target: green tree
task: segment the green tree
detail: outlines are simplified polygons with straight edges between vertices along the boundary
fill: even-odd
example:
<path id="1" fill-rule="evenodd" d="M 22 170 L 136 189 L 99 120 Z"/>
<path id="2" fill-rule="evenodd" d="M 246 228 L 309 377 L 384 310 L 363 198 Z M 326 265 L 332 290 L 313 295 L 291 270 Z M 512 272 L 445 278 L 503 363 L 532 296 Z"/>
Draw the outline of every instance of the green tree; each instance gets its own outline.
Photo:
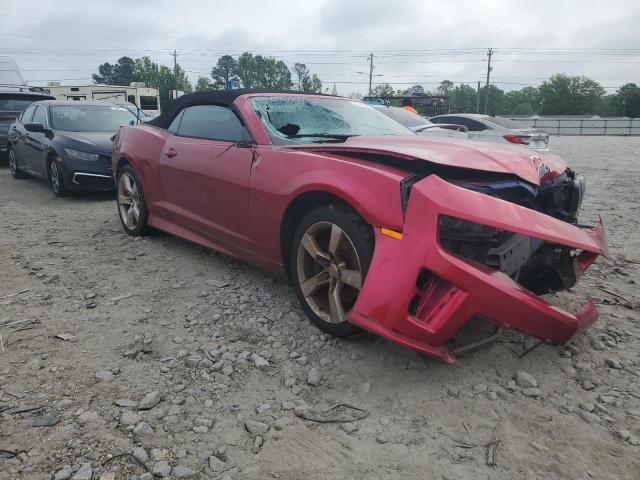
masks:
<path id="1" fill-rule="evenodd" d="M 494 85 L 489 85 L 489 110 L 488 114 L 493 115 L 499 115 L 507 113 L 504 91 L 500 89 Z M 484 111 L 485 99 L 487 90 L 485 85 L 480 91 L 480 108 L 482 113 L 486 113 Z"/>
<path id="2" fill-rule="evenodd" d="M 149 56 L 144 56 L 135 60 L 135 64 L 134 69 L 136 81 L 144 82 L 148 87 L 158 88 L 159 76 L 159 65 L 151 60 Z"/>
<path id="3" fill-rule="evenodd" d="M 163 107 L 170 99 L 170 91 L 175 89 L 179 91 L 190 92 L 193 90 L 185 72 L 180 65 L 177 65 L 175 70 L 162 64 L 159 68 L 157 83 L 157 85 L 151 85 L 159 89 L 160 102 Z"/>
<path id="4" fill-rule="evenodd" d="M 454 88 L 454 83 L 449 80 L 443 80 L 436 90 L 437 95 L 446 96 L 450 96 L 451 93 Z"/>
<path id="5" fill-rule="evenodd" d="M 133 73 L 130 81 L 144 82 L 147 87 L 156 88 L 159 90 L 160 102 L 162 108 L 170 98 L 170 90 L 175 89 L 183 91 L 190 92 L 192 87 L 185 72 L 179 64 L 175 69 L 155 63 L 148 57 L 143 57 L 138 59 L 132 60 L 133 64 Z M 111 80 L 118 80 L 116 77 Z M 128 61 L 123 63 L 128 65 Z"/>
<path id="6" fill-rule="evenodd" d="M 224 55 L 218 59 L 215 67 L 212 67 L 211 76 L 214 81 L 212 86 L 216 89 L 224 89 L 228 88 L 228 85 L 231 80 L 237 80 L 239 66 L 238 61 L 229 55 Z"/>
<path id="7" fill-rule="evenodd" d="M 313 74 L 309 80 L 303 85 L 303 91 L 311 93 L 321 93 L 323 85 L 320 79 L 317 74 Z"/>
<path id="8" fill-rule="evenodd" d="M 237 75 L 245 88 L 262 88 L 284 90 L 290 89 L 292 86 L 291 73 L 284 62 L 271 57 L 264 57 L 260 55 L 255 56 L 245 51 L 238 59 L 238 70 Z"/>
<path id="9" fill-rule="evenodd" d="M 195 91 L 198 91 L 211 90 L 214 88 L 212 82 L 208 79 L 210 78 L 206 77 L 200 76 L 197 81 L 195 87 Z"/>
<path id="10" fill-rule="evenodd" d="M 400 95 L 407 95 L 411 96 L 420 95 L 426 95 L 427 93 L 422 85 L 414 85 L 402 91 L 398 91 L 399 96 Z"/>
<path id="11" fill-rule="evenodd" d="M 306 65 L 301 63 L 295 63 L 292 69 L 297 81 L 295 84 L 295 88 L 300 91 L 315 93 L 322 93 L 322 82 L 316 74 L 311 75 L 310 71 Z"/>
<path id="12" fill-rule="evenodd" d="M 569 115 L 592 114 L 597 112 L 600 108 L 605 91 L 603 87 L 597 82 L 587 77 L 581 76 L 568 76 L 564 74 L 556 74 L 547 81 L 544 81 L 539 88 L 542 105 L 541 112 L 548 115 Z"/>
<path id="13" fill-rule="evenodd" d="M 98 67 L 98 74 L 93 74 L 92 76 L 94 83 L 113 85 L 129 86 L 131 82 L 136 81 L 135 76 L 135 62 L 132 58 L 124 56 L 118 59 L 118 61 L 113 65 L 106 63 L 103 64 Z"/>
<path id="14" fill-rule="evenodd" d="M 509 109 L 508 112 L 517 115 L 529 116 L 533 114 L 534 112 L 533 106 L 529 103 L 528 102 L 526 103 L 522 103 L 518 104 L 514 107 Z"/>
<path id="15" fill-rule="evenodd" d="M 395 96 L 395 91 L 392 85 L 388 83 L 384 83 L 375 86 L 372 91 L 372 96 L 377 97 L 390 97 Z"/>
<path id="16" fill-rule="evenodd" d="M 631 118 L 635 118 L 640 117 L 640 88 L 634 83 L 630 83 L 623 85 L 612 97 L 612 102 L 615 114 L 624 115 Z"/>
<path id="17" fill-rule="evenodd" d="M 296 87 L 299 91 L 305 91 L 305 87 L 310 81 L 310 72 L 308 68 L 305 64 L 296 62 L 293 67 L 293 72 L 297 78 Z"/>
<path id="18" fill-rule="evenodd" d="M 246 51 L 238 59 L 238 66 L 237 75 L 242 84 L 243 87 L 248 88 L 256 88 L 258 81 L 257 67 L 254 56 Z"/>
<path id="19" fill-rule="evenodd" d="M 449 94 L 449 101 L 450 109 L 454 111 L 467 112 L 475 112 L 477 97 L 477 93 L 476 89 L 466 84 L 459 84 L 452 89 Z"/>
<path id="20" fill-rule="evenodd" d="M 522 115 L 533 114 L 539 109 L 540 101 L 540 93 L 539 88 L 528 86 L 519 90 L 515 90 L 505 93 L 505 107 L 508 113 L 512 113 Z M 524 113 L 518 113 L 520 112 L 526 112 Z"/>

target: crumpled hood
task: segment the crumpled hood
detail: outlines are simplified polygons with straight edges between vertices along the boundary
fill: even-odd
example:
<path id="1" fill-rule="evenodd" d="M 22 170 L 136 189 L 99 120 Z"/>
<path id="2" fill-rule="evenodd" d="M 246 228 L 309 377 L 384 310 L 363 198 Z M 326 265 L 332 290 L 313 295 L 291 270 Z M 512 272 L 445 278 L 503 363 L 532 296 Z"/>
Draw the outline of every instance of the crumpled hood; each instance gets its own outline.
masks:
<path id="1" fill-rule="evenodd" d="M 64 143 L 67 147 L 98 154 L 107 155 L 111 155 L 112 146 L 112 142 L 111 138 L 114 134 L 114 132 L 78 132 L 56 131 L 55 136 Z"/>
<path id="2" fill-rule="evenodd" d="M 542 178 L 552 178 L 566 171 L 566 163 L 557 155 L 541 152 L 533 151 L 525 147 L 498 143 L 482 142 L 469 140 L 429 138 L 416 136 L 389 136 L 362 136 L 350 137 L 343 143 L 334 143 L 298 145 L 291 148 L 336 154 L 357 152 L 389 155 L 409 160 L 423 160 L 447 166 L 491 172 L 513 174 L 535 185 L 540 185 Z"/>

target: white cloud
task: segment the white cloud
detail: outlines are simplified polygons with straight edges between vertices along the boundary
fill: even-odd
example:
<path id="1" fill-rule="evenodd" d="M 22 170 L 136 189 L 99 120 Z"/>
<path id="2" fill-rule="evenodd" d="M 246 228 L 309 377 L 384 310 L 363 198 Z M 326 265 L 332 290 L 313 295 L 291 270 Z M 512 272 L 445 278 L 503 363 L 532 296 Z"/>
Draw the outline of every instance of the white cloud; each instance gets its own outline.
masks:
<path id="1" fill-rule="evenodd" d="M 0 12 L 4 27 L 0 39 L 0 54 L 9 53 L 15 58 L 29 80 L 89 78 L 101 62 L 113 62 L 122 55 L 137 56 L 148 54 L 155 60 L 169 65 L 172 61 L 169 50 L 178 48 L 180 61 L 193 80 L 209 71 L 220 54 L 247 51 L 277 55 L 291 66 L 296 60 L 307 63 L 326 82 L 361 82 L 356 84 L 338 83 L 339 93 L 366 92 L 366 76 L 355 74 L 367 68 L 366 52 L 375 51 L 377 81 L 388 81 L 400 88 L 404 82 L 422 83 L 430 90 L 442 79 L 473 83 L 484 78 L 486 64 L 483 52 L 461 55 L 452 54 L 390 55 L 389 50 L 482 49 L 490 46 L 496 48 L 493 77 L 500 88 L 511 89 L 524 84 L 536 83 L 556 72 L 591 76 L 606 86 L 618 86 L 640 78 L 640 49 L 633 55 L 541 55 L 510 53 L 506 49 L 631 49 L 640 47 L 640 4 L 631 0 L 620 0 L 608 8 L 598 1 L 557 1 L 516 2 L 495 0 L 450 2 L 417 0 L 351 0 L 347 2 L 335 0 L 295 2 L 289 0 L 229 2 L 211 1 L 114 1 L 103 3 L 58 0 L 14 3 Z"/>

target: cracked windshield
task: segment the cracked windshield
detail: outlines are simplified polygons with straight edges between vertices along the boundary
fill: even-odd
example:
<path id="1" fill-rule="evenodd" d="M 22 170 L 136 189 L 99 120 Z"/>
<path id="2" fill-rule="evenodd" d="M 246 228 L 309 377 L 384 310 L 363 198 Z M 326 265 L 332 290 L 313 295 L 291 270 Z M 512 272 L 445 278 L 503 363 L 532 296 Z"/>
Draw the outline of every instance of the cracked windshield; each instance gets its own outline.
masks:
<path id="1" fill-rule="evenodd" d="M 280 97 L 251 97 L 250 102 L 274 143 L 341 142 L 352 136 L 365 135 L 369 136 L 382 135 L 414 135 L 411 131 L 372 107 L 360 102 L 338 99 L 315 97 L 278 96 Z"/>

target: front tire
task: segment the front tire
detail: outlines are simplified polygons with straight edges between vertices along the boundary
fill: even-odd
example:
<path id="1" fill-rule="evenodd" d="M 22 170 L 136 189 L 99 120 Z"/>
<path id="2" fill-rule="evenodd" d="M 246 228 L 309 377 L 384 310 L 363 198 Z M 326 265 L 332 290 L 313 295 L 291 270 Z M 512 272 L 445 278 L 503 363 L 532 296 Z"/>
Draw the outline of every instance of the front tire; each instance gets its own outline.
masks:
<path id="1" fill-rule="evenodd" d="M 56 160 L 57 157 L 52 157 L 49 163 L 49 175 L 50 185 L 53 192 L 56 197 L 65 197 L 68 192 L 64 181 L 62 169 L 58 162 Z"/>
<path id="2" fill-rule="evenodd" d="M 347 320 L 348 313 L 353 308 L 369 267 L 373 253 L 374 242 L 372 228 L 354 211 L 350 208 L 335 204 L 317 208 L 304 217 L 297 229 L 291 249 L 291 274 L 295 291 L 302 307 L 309 318 L 314 324 L 324 331 L 338 337 L 348 337 L 360 331 L 358 327 Z"/>
<path id="3" fill-rule="evenodd" d="M 118 171 L 117 180 L 117 201 L 119 217 L 125 232 L 132 236 L 138 236 L 143 234 L 147 228 L 148 210 L 145 201 L 141 182 L 137 173 L 131 165 L 125 165 Z"/>
<path id="4" fill-rule="evenodd" d="M 27 175 L 19 169 L 18 165 L 18 161 L 15 153 L 12 148 L 9 148 L 8 154 L 9 158 L 9 166 L 11 174 L 14 179 L 22 179 L 27 178 Z"/>

